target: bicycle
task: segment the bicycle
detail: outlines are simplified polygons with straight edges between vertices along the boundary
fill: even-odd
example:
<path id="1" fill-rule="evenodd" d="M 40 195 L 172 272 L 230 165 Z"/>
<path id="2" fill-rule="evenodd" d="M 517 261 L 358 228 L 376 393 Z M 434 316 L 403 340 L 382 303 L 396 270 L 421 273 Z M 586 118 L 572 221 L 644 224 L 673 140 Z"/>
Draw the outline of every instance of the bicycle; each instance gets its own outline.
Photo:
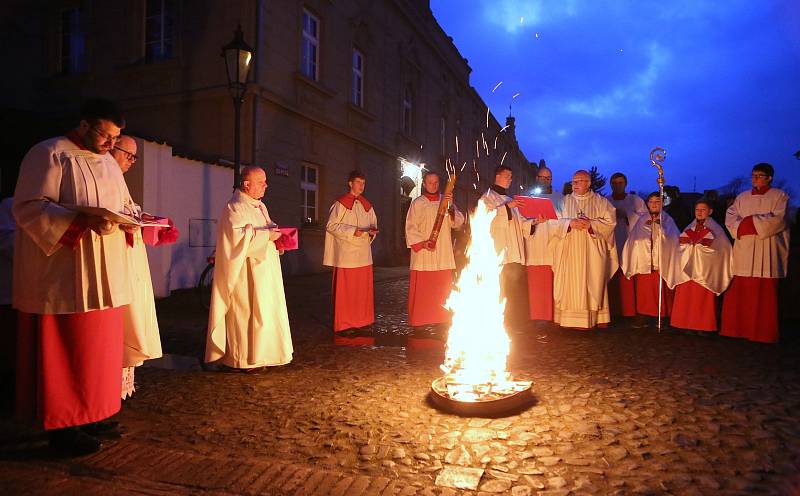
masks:
<path id="1" fill-rule="evenodd" d="M 215 263 L 215 254 L 213 253 L 207 257 L 208 264 L 201 274 L 196 287 L 199 301 L 202 307 L 207 310 L 210 308 L 211 294 Z"/>

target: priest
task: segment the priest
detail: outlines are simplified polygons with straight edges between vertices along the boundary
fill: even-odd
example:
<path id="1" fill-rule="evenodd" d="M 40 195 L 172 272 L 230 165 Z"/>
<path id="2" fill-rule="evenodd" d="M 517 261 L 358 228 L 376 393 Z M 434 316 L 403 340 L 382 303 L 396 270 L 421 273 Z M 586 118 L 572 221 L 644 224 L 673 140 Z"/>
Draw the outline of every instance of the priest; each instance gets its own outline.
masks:
<path id="1" fill-rule="evenodd" d="M 527 303 L 527 278 L 524 266 L 525 260 L 525 247 L 523 235 L 525 221 L 519 211 L 520 204 L 509 190 L 513 179 L 513 170 L 502 164 L 495 168 L 494 183 L 480 199 L 494 215 L 490 228 L 496 252 L 502 258 L 501 285 L 501 295 L 506 301 L 504 321 L 507 328 L 516 332 L 522 331 L 529 323 Z"/>
<path id="2" fill-rule="evenodd" d="M 580 169 L 572 176 L 572 192 L 564 197 L 561 215 L 553 231 L 554 321 L 563 327 L 584 330 L 592 329 L 597 326 L 606 327 L 610 321 L 607 283 L 618 268 L 617 254 L 614 248 L 614 232 L 616 221 L 614 209 L 608 200 L 590 189 L 591 181 L 589 172 Z"/>
<path id="3" fill-rule="evenodd" d="M 208 322 L 205 356 L 205 362 L 216 362 L 229 368 L 250 372 L 256 372 L 270 366 L 280 366 L 292 361 L 293 350 L 278 249 L 275 243 L 281 236 L 281 232 L 271 218 L 266 206 L 261 201 L 267 188 L 266 173 L 259 167 L 251 166 L 242 168 L 240 184 L 219 216 L 215 260 L 215 268 Z"/>
<path id="4" fill-rule="evenodd" d="M 722 227 L 711 217 L 713 210 L 711 201 L 702 198 L 695 203 L 695 219 L 680 235 L 680 255 L 678 277 L 670 323 L 671 327 L 699 332 L 704 335 L 717 330 L 717 297 L 726 290 L 732 278 L 732 251 L 730 242 Z"/>
<path id="5" fill-rule="evenodd" d="M 557 223 L 550 223 L 543 219 L 535 219 L 524 227 L 525 251 L 525 263 L 527 274 L 529 317 L 540 325 L 544 323 L 553 321 L 553 252 L 549 244 L 552 230 L 556 227 Z M 552 171 L 545 165 L 540 165 L 537 174 L 537 185 L 533 196 L 547 198 L 552 202 L 557 215 L 560 213 L 563 201 L 562 193 L 552 189 Z"/>
<path id="6" fill-rule="evenodd" d="M 371 204 L 363 195 L 366 183 L 365 175 L 361 171 L 353 170 L 348 177 L 349 192 L 339 197 L 331 207 L 326 228 L 323 264 L 334 268 L 332 286 L 334 343 L 341 345 L 353 345 L 358 346 L 375 344 L 370 327 L 374 322 L 373 274 L 371 245 L 378 232 L 376 214 Z"/>
<path id="7" fill-rule="evenodd" d="M 784 191 L 771 187 L 775 169 L 769 163 L 759 163 L 753 167 L 751 176 L 752 190 L 739 194 L 726 213 L 726 227 L 735 240 L 733 247 L 733 279 L 723 301 L 721 335 L 742 338 L 757 342 L 772 343 L 777 342 L 779 337 L 778 300 L 778 280 L 787 276 L 789 244 L 789 233 L 785 217 L 787 208 L 788 196 Z"/>
<path id="8" fill-rule="evenodd" d="M 408 317 L 409 325 L 415 328 L 446 323 L 451 316 L 445 307 L 445 303 L 451 291 L 455 266 L 451 230 L 460 228 L 464 222 L 464 216 L 453 203 L 452 193 L 443 194 L 439 193 L 440 181 L 438 173 L 429 170 L 423 177 L 423 193 L 411 203 L 406 218 L 405 230 L 407 247 L 411 249 L 410 258 L 410 274 L 408 300 Z M 436 241 L 430 240 L 437 217 L 441 201 L 448 205 Z"/>
<path id="9" fill-rule="evenodd" d="M 622 172 L 615 172 L 610 178 L 612 193 L 607 197 L 616 210 L 615 244 L 618 256 L 621 259 L 623 249 L 629 233 L 638 220 L 640 216 L 647 214 L 647 209 L 643 200 L 637 195 L 626 192 L 627 184 L 627 178 Z M 609 295 L 611 312 L 613 316 L 630 317 L 636 317 L 635 291 L 633 280 L 626 278 L 620 268 L 614 275 L 609 284 Z"/>
<path id="10" fill-rule="evenodd" d="M 635 287 L 637 313 L 644 317 L 634 325 L 645 328 L 648 324 L 646 317 L 657 317 L 659 313 L 659 284 L 661 284 L 661 316 L 666 317 L 670 315 L 674 294 L 673 289 L 677 283 L 679 267 L 679 239 L 680 233 L 674 221 L 667 213 L 662 211 L 662 202 L 659 192 L 649 194 L 646 201 L 648 214 L 640 217 L 631 230 L 622 252 L 621 266 L 625 277 L 634 279 Z"/>
<path id="11" fill-rule="evenodd" d="M 134 383 L 135 367 L 142 365 L 144 361 L 161 357 L 162 351 L 149 265 L 141 229 L 136 229 L 126 235 L 130 280 L 132 287 L 132 302 L 124 309 L 124 334 L 122 384 L 121 397 L 125 399 L 131 396 L 135 390 Z M 110 152 L 124 174 L 128 172 L 137 160 L 137 143 L 131 136 L 122 135 L 119 141 Z M 137 218 L 141 218 L 141 209 L 129 195 L 125 198 L 125 211 Z"/>
<path id="12" fill-rule="evenodd" d="M 120 169 L 109 153 L 118 140 L 125 122 L 115 104 L 105 100 L 90 100 L 81 107 L 79 125 L 66 135 L 46 140 L 34 146 L 23 158 L 14 196 L 13 213 L 17 226 L 14 254 L 12 304 L 19 311 L 17 361 L 17 415 L 48 431 L 49 446 L 66 455 L 84 455 L 99 450 L 102 444 L 94 435 L 99 422 L 115 414 L 120 408 L 124 308 L 131 300 L 125 233 L 107 216 L 79 213 L 73 206 L 99 207 L 122 213 L 127 193 Z"/>

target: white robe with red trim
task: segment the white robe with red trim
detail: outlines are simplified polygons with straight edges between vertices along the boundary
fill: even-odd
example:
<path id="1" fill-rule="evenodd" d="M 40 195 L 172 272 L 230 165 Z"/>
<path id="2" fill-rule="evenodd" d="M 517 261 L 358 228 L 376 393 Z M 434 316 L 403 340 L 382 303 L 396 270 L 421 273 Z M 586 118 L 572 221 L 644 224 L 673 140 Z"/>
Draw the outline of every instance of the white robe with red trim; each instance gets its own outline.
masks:
<path id="1" fill-rule="evenodd" d="M 375 238 L 364 233 L 360 236 L 354 236 L 356 229 L 366 230 L 372 228 L 377 230 L 377 219 L 374 208 L 370 208 L 367 212 L 359 199 L 354 201 L 350 210 L 338 200 L 331 206 L 326 230 L 323 265 L 342 268 L 354 268 L 372 265 L 371 244 Z"/>
<path id="2" fill-rule="evenodd" d="M 123 212 L 124 201 L 129 195 L 118 164 L 109 154 L 97 154 L 80 148 L 67 137 L 56 137 L 33 146 L 22 161 L 14 197 L 13 212 L 17 225 L 15 244 L 12 305 L 20 311 L 35 314 L 55 314 L 78 313 L 127 305 L 132 299 L 125 236 L 120 228 L 103 237 L 87 229 L 74 251 L 59 242 L 77 216 L 76 212 L 61 206 L 66 204 L 101 207 L 117 212 Z"/>
<path id="3" fill-rule="evenodd" d="M 732 266 L 732 249 L 730 241 L 719 224 L 709 217 L 704 222 L 704 227 L 708 228 L 708 232 L 704 234 L 702 241 L 693 244 L 689 242 L 681 243 L 679 249 L 680 258 L 677 284 L 693 281 L 710 291 L 718 295 L 726 290 L 733 277 Z M 688 238 L 687 232 L 694 231 L 697 225 L 696 219 L 682 232 L 681 239 Z"/>
<path id="4" fill-rule="evenodd" d="M 754 195 L 751 190 L 741 193 L 727 211 L 725 225 L 735 240 L 733 248 L 733 272 L 735 276 L 770 278 L 784 278 L 787 274 L 789 247 L 789 232 L 785 217 L 788 200 L 788 195 L 780 189 L 772 188 L 762 195 Z M 742 221 L 751 215 L 758 235 L 750 235 L 737 239 L 737 231 Z"/>
<path id="5" fill-rule="evenodd" d="M 680 267 L 679 240 L 680 233 L 674 221 L 667 213 L 663 211 L 661 220 L 662 224 L 647 222 L 651 220 L 650 214 L 640 216 L 631 231 L 623 249 L 621 263 L 624 275 L 629 278 L 639 274 L 649 274 L 653 271 L 659 271 L 661 277 L 671 290 L 678 284 Z"/>
<path id="6" fill-rule="evenodd" d="M 451 230 L 460 228 L 463 224 L 465 219 L 463 214 L 456 207 L 453 220 L 449 214 L 445 214 L 434 250 L 422 249 L 418 251 L 411 249 L 410 259 L 410 269 L 418 271 L 434 271 L 455 269 Z M 434 225 L 441 200 L 432 201 L 422 194 L 412 202 L 407 213 L 405 230 L 407 247 L 410 248 L 414 245 L 428 240 Z"/>

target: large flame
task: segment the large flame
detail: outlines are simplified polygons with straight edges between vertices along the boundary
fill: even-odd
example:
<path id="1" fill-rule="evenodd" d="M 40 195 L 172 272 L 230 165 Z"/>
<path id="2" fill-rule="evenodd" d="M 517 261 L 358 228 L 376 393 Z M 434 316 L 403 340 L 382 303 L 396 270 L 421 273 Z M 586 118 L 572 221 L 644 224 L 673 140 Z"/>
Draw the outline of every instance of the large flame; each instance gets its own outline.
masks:
<path id="1" fill-rule="evenodd" d="M 447 301 L 446 305 L 454 314 L 448 337 L 445 360 L 441 367 L 444 372 L 450 398 L 461 401 L 477 401 L 491 393 L 510 393 L 518 389 L 506 368 L 511 341 L 504 327 L 504 317 L 505 299 L 501 299 L 500 284 L 502 253 L 497 255 L 490 232 L 490 228 L 495 212 L 487 209 L 483 201 L 479 202 L 471 217 L 472 237 L 468 252 L 468 262 Z"/>

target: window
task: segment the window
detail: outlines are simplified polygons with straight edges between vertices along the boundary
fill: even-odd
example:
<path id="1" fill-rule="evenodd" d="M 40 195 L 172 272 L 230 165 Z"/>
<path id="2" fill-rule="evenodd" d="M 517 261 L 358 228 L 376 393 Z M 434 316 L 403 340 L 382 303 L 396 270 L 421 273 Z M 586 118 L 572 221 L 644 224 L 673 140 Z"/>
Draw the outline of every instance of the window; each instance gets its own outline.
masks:
<path id="1" fill-rule="evenodd" d="M 164 60 L 172 57 L 174 53 L 174 31 L 175 9 L 175 0 L 147 0 L 146 4 L 145 19 L 145 61 L 150 62 Z"/>
<path id="2" fill-rule="evenodd" d="M 407 88 L 404 93 L 402 113 L 402 128 L 404 133 L 410 136 L 412 132 L 413 104 L 413 96 L 410 88 Z"/>
<path id="3" fill-rule="evenodd" d="M 303 164 L 301 170 L 301 197 L 302 223 L 306 225 L 315 224 L 318 219 L 317 215 L 319 175 L 317 166 Z"/>
<path id="4" fill-rule="evenodd" d="M 446 156 L 447 152 L 446 145 L 446 117 L 443 116 L 441 119 L 440 133 L 441 151 L 441 156 Z"/>
<path id="5" fill-rule="evenodd" d="M 301 69 L 302 74 L 316 82 L 318 79 L 319 43 L 319 21 L 316 17 L 306 10 L 303 11 L 302 34 L 302 46 Z"/>
<path id="6" fill-rule="evenodd" d="M 358 49 L 353 49 L 352 62 L 352 71 L 353 75 L 352 84 L 352 100 L 354 104 L 360 107 L 364 107 L 363 97 L 364 75 L 364 58 L 362 53 Z"/>
<path id="7" fill-rule="evenodd" d="M 62 12 L 61 17 L 61 56 L 60 71 L 65 74 L 85 72 L 86 70 L 85 35 L 82 22 L 82 12 L 80 8 L 72 8 Z"/>

